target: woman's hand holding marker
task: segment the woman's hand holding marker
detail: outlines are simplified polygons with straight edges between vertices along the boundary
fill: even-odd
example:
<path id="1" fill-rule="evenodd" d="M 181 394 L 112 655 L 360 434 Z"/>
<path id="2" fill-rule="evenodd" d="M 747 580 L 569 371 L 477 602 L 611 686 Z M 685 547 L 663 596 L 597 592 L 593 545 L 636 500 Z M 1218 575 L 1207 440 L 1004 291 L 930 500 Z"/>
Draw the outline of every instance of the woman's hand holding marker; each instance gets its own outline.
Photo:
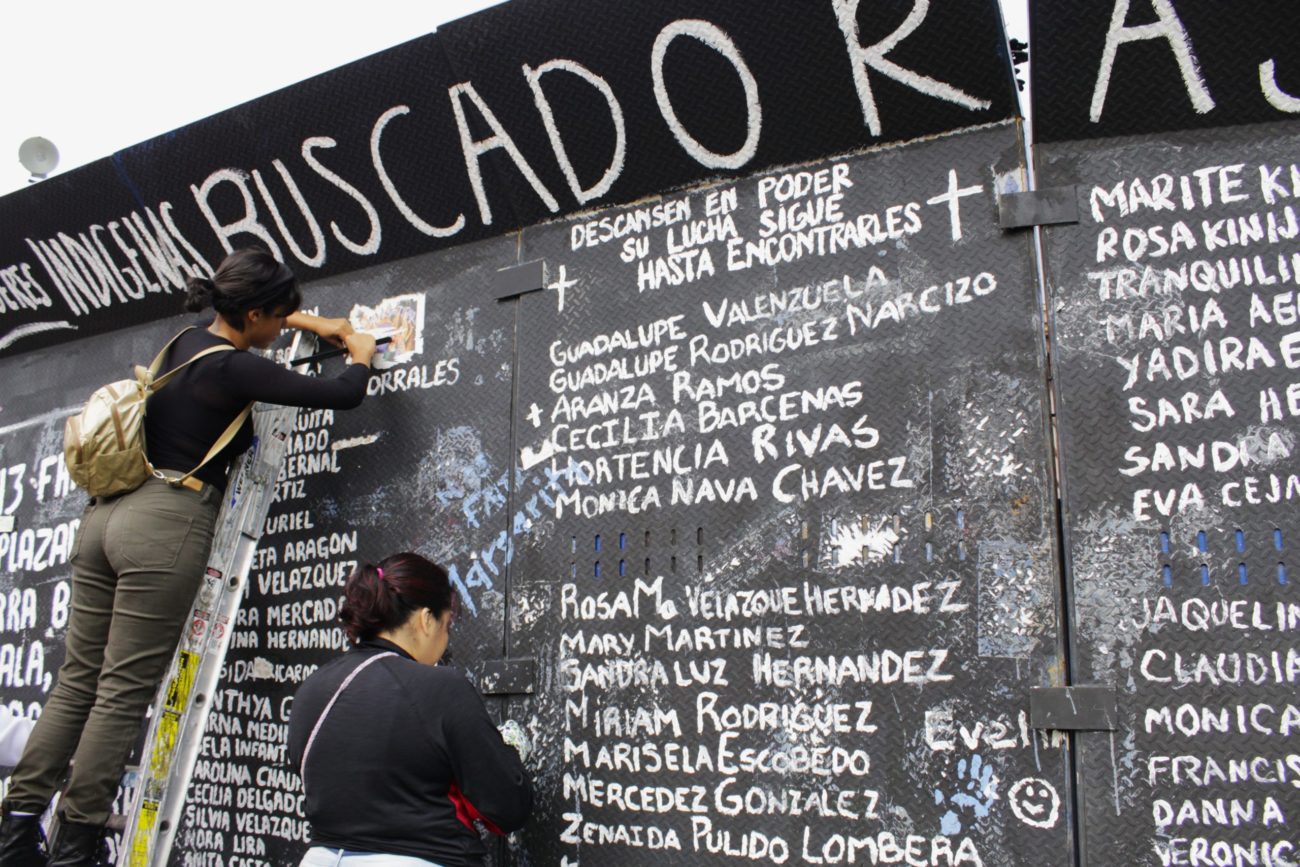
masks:
<path id="1" fill-rule="evenodd" d="M 352 332 L 343 336 L 343 341 L 349 353 L 352 363 L 360 363 L 369 366 L 376 349 L 375 339 L 373 335 L 362 332 Z"/>

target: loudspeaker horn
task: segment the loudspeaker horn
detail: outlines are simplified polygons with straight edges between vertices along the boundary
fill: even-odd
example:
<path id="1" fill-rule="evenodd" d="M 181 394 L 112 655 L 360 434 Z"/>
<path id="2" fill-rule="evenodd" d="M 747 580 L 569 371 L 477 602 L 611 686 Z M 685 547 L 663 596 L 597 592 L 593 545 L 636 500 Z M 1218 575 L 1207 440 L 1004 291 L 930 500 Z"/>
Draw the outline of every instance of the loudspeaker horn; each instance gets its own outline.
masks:
<path id="1" fill-rule="evenodd" d="M 59 161 L 59 152 L 55 145 L 47 139 L 38 136 L 29 138 L 20 145 L 19 152 L 19 159 L 22 165 L 31 173 L 34 178 L 43 179 L 56 167 Z"/>

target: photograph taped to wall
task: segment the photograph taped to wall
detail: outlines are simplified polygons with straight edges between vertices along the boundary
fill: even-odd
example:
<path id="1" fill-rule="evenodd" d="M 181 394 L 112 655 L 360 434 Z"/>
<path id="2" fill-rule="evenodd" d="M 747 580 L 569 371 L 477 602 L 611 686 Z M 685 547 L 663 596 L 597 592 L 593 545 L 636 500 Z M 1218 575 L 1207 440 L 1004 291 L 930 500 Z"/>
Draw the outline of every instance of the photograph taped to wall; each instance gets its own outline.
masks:
<path id="1" fill-rule="evenodd" d="M 411 360 L 414 356 L 423 352 L 425 297 L 424 293 L 413 293 L 384 299 L 374 308 L 361 305 L 355 305 L 348 316 L 355 331 L 372 333 L 376 338 L 391 337 L 391 342 L 374 356 L 371 363 L 375 369 L 388 369 Z"/>

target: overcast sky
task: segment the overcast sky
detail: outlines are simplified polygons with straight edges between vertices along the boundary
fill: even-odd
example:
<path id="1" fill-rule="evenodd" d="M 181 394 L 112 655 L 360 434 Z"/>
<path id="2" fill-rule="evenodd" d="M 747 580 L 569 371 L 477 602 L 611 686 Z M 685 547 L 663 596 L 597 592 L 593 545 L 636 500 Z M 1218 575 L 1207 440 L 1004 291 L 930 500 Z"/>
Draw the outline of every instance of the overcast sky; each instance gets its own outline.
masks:
<path id="1" fill-rule="evenodd" d="M 0 52 L 0 195 L 28 185 L 28 173 L 18 162 L 18 146 L 28 137 L 41 136 L 53 142 L 61 153 L 57 174 L 296 82 L 430 32 L 446 22 L 496 4 L 497 0 L 372 0 L 349 4 L 296 0 L 223 0 L 219 4 L 168 0 L 9 0 L 0 14 L 0 26 L 6 37 Z M 1011 35 L 1025 36 L 1025 0 L 1003 0 Z M 650 2 L 654 0 L 610 0 L 614 2 Z"/>

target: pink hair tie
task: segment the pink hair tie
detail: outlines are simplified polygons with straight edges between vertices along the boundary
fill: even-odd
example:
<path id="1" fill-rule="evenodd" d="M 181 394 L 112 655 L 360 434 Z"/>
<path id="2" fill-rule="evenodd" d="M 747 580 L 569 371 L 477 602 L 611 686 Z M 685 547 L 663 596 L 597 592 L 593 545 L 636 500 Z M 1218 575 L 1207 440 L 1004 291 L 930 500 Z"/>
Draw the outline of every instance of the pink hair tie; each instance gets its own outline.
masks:
<path id="1" fill-rule="evenodd" d="M 376 569 L 379 579 L 382 580 L 384 579 L 384 573 L 381 567 L 376 567 Z"/>

